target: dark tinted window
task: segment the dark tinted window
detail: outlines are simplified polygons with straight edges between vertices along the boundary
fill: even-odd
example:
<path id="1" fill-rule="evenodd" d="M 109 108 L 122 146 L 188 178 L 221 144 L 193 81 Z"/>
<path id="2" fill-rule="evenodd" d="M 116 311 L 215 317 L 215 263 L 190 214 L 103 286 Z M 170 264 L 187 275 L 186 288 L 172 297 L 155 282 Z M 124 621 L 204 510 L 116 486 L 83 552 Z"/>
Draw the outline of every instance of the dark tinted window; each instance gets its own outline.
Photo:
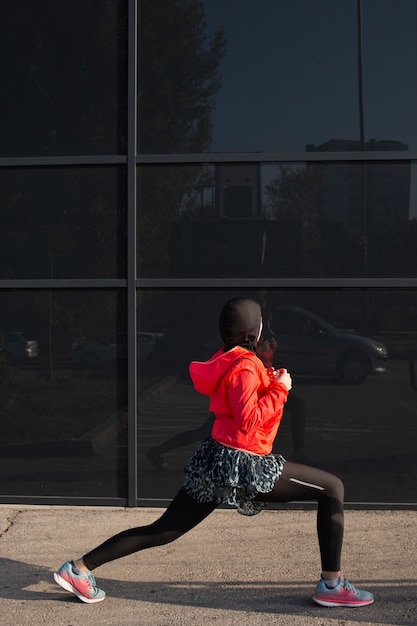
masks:
<path id="1" fill-rule="evenodd" d="M 372 149 L 372 143 L 382 140 L 380 147 L 375 149 L 392 150 L 390 143 L 402 142 L 409 150 L 417 149 L 417 125 L 413 112 L 417 105 L 417 89 L 416 68 L 417 56 L 415 27 L 417 18 L 417 3 L 413 0 L 363 0 L 363 30 L 364 116 L 366 140 L 371 143 L 368 149 Z"/>
<path id="2" fill-rule="evenodd" d="M 330 162 L 196 165 L 143 167 L 139 170 L 138 265 L 139 276 L 212 277 L 409 277 L 417 275 L 417 227 L 416 164 L 409 161 L 384 161 L 363 163 L 357 162 Z"/>
<path id="3" fill-rule="evenodd" d="M 124 294 L 113 290 L 17 291 L 2 290 L 0 294 L 1 321 L 0 334 L 0 413 L 3 425 L 0 435 L 0 490 L 2 494 L 18 496 L 125 498 L 127 487 L 127 462 L 125 453 L 127 436 L 127 394 L 125 368 L 118 363 L 103 360 L 88 364 L 72 358 L 76 346 L 95 341 L 125 328 L 126 310 Z M 14 341 L 9 343 L 10 331 L 25 329 L 23 335 L 13 332 Z"/>
<path id="4" fill-rule="evenodd" d="M 0 173 L 0 190 L 2 201 L 2 227 L 0 231 L 0 279 L 25 278 L 113 278 L 125 276 L 126 225 L 125 168 L 108 167 L 104 168 L 91 167 L 87 168 L 41 168 L 15 169 L 1 168 Z"/>
<path id="5" fill-rule="evenodd" d="M 288 458 L 301 449 L 311 463 L 339 475 L 345 482 L 347 502 L 413 503 L 417 502 L 417 489 L 409 478 L 417 469 L 415 449 L 415 417 L 417 409 L 417 340 L 416 327 L 417 295 L 415 290 L 335 290 L 311 289 L 300 290 L 236 291 L 224 290 L 195 290 L 140 291 L 139 325 L 146 330 L 157 327 L 164 332 L 166 353 L 163 361 L 165 369 L 158 393 L 146 404 L 146 395 L 139 402 L 139 499 L 169 499 L 175 494 L 182 479 L 184 466 L 201 440 L 210 435 L 213 420 L 208 411 L 208 398 L 197 393 L 192 386 L 188 371 L 190 361 L 207 359 L 222 346 L 218 331 L 218 317 L 221 307 L 228 298 L 242 295 L 256 298 L 262 305 L 265 337 L 275 336 L 278 345 L 273 357 L 275 367 L 287 367 L 293 376 L 291 400 L 286 407 L 274 449 Z M 286 318 L 291 329 L 291 319 L 298 331 L 302 320 L 315 330 L 324 328 L 326 332 L 288 334 L 281 315 L 281 307 L 287 307 Z M 164 472 L 156 471 L 157 459 L 148 452 L 154 447 L 162 445 L 166 466 Z"/>
<path id="6" fill-rule="evenodd" d="M 63 3 L 47 0 L 37 3 L 26 0 L 5 0 L 2 4 L 2 18 L 0 22 L 0 72 L 2 91 L 0 102 L 0 157 L 101 154 L 118 154 L 126 151 L 127 29 L 127 0 L 75 0 Z"/>
<path id="7" fill-rule="evenodd" d="M 417 10 L 415 0 L 363 0 L 360 17 L 356 0 L 243 0 L 206 0 L 200 3 L 165 3 L 160 0 L 141 0 L 140 36 L 139 146 L 142 153 L 166 153 L 304 151 L 307 146 L 324 146 L 336 139 L 333 150 L 393 150 L 397 143 L 404 149 L 415 149 L 417 145 L 417 126 L 413 113 L 417 103 L 415 28 Z M 363 48 L 359 51 L 360 25 L 363 29 Z"/>

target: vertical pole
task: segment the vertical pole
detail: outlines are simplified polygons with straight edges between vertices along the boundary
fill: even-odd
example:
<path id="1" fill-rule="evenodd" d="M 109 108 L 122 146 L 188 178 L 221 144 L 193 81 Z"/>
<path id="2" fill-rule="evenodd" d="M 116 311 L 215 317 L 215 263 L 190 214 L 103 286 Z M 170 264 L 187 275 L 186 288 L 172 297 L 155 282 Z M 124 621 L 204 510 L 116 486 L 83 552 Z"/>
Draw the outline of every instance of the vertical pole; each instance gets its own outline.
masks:
<path id="1" fill-rule="evenodd" d="M 359 108 L 360 142 L 360 150 L 366 152 L 365 124 L 364 121 L 364 82 L 363 71 L 364 67 L 363 56 L 363 15 L 362 0 L 357 0 L 358 36 L 358 86 Z M 361 195 L 362 229 L 361 237 L 360 241 L 362 246 L 364 263 L 363 270 L 366 278 L 368 274 L 368 235 L 367 212 L 367 178 L 366 163 L 363 159 L 361 170 Z"/>
<path id="2" fill-rule="evenodd" d="M 358 86 L 359 108 L 360 140 L 360 150 L 365 153 L 366 149 L 365 124 L 364 115 L 364 70 L 363 47 L 363 9 L 362 0 L 357 0 L 358 38 Z M 363 269 L 364 277 L 368 277 L 368 221 L 367 198 L 367 163 L 363 159 L 361 167 L 361 201 L 362 223 L 362 231 L 360 241 L 362 247 L 363 261 Z M 369 299 L 369 291 L 367 289 L 365 299 L 365 334 L 368 335 L 370 330 L 369 317 L 369 310 L 370 306 Z"/>
<path id="3" fill-rule="evenodd" d="M 137 376 L 137 309 L 136 276 L 136 200 L 137 193 L 136 182 L 137 126 L 137 0 L 129 0 L 128 7 L 128 113 L 127 178 L 127 319 L 128 341 L 128 507 L 136 506 L 137 490 Z"/>
<path id="4" fill-rule="evenodd" d="M 362 0 L 357 0 L 358 37 L 358 86 L 359 108 L 360 136 L 360 140 L 361 150 L 365 151 L 365 140 L 364 117 L 364 88 L 363 84 L 364 80 L 363 75 L 363 70 L 364 66 L 363 59 L 363 15 Z"/>

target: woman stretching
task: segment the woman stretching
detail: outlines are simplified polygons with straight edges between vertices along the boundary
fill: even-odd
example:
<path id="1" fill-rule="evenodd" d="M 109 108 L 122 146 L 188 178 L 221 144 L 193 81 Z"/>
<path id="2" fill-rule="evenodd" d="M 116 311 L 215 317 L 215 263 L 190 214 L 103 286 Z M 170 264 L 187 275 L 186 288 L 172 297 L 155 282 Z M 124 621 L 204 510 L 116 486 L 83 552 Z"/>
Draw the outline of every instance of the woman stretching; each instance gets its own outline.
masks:
<path id="1" fill-rule="evenodd" d="M 174 541 L 197 525 L 221 504 L 229 504 L 245 515 L 256 515 L 268 502 L 279 503 L 294 501 L 318 501 L 317 528 L 321 562 L 321 576 L 314 591 L 313 600 L 323 606 L 365 606 L 375 601 L 372 594 L 354 587 L 341 575 L 340 563 L 343 535 L 344 486 L 337 477 L 318 469 L 287 461 L 282 456 L 271 454 L 272 447 L 283 413 L 283 407 L 292 386 L 291 375 L 285 370 L 266 369 L 255 353 L 262 330 L 261 308 L 254 300 L 237 298 L 227 301 L 220 314 L 219 329 L 224 346 L 206 362 L 191 362 L 190 374 L 197 391 L 210 397 L 210 409 L 215 416 L 211 437 L 203 442 L 186 466 L 183 485 L 164 513 L 152 524 L 127 530 L 112 537 L 80 558 L 65 562 L 53 576 L 60 586 L 76 595 L 84 602 L 92 603 L 104 600 L 105 592 L 97 587 L 91 571 L 103 564 L 138 551 Z"/>

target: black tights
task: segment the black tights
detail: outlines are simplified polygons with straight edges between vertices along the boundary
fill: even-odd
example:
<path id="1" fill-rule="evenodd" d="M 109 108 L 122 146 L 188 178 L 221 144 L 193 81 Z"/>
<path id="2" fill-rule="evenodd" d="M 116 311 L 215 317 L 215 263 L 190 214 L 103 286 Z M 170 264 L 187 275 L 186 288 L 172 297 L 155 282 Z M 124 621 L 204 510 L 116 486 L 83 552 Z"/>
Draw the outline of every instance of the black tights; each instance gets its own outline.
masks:
<path id="1" fill-rule="evenodd" d="M 340 569 L 340 559 L 343 536 L 343 507 L 344 491 L 343 484 L 336 476 L 315 468 L 286 461 L 281 476 L 270 493 L 263 494 L 258 499 L 264 502 L 282 503 L 293 501 L 318 501 L 317 528 L 321 559 L 322 570 L 335 572 Z M 213 502 L 198 504 L 181 489 L 161 517 L 149 525 L 126 530 L 112 537 L 83 557 L 85 564 L 90 571 L 105 563 L 144 549 L 172 542 L 196 526 L 218 506 Z"/>

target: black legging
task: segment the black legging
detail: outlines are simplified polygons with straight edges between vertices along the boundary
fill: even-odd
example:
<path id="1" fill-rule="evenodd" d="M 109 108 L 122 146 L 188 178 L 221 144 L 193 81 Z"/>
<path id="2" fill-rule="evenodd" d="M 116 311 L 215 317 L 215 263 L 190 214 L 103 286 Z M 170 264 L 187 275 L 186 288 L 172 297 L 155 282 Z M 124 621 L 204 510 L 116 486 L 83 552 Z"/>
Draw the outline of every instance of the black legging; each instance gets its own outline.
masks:
<path id="1" fill-rule="evenodd" d="M 339 478 L 322 470 L 286 461 L 284 470 L 271 492 L 261 495 L 258 499 L 264 502 L 284 503 L 285 502 L 318 500 L 317 522 L 317 528 L 321 559 L 322 570 L 334 572 L 340 570 L 340 559 L 343 536 L 343 510 L 344 488 Z M 218 506 L 212 502 L 200 504 L 195 502 L 182 488 L 161 517 L 149 525 L 126 530 L 112 537 L 88 553 L 83 558 L 86 566 L 91 570 L 105 563 L 144 549 L 172 542 L 197 525 Z"/>

